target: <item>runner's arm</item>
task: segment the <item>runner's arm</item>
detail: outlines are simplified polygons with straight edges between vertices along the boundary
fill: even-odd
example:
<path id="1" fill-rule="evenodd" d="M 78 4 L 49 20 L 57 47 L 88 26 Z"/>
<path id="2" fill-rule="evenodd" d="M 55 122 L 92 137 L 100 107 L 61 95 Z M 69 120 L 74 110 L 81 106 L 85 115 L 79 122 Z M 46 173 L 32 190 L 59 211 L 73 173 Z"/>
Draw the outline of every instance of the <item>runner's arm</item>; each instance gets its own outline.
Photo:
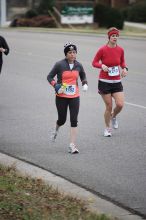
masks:
<path id="1" fill-rule="evenodd" d="M 1 39 L 2 43 L 2 47 L 4 50 L 4 54 L 7 55 L 8 55 L 10 50 L 8 45 L 6 41 L 2 36 Z"/>
<path id="2" fill-rule="evenodd" d="M 58 65 L 57 62 L 49 73 L 47 77 L 48 82 L 54 87 L 56 83 L 55 79 L 53 78 L 57 75 L 58 71 Z"/>

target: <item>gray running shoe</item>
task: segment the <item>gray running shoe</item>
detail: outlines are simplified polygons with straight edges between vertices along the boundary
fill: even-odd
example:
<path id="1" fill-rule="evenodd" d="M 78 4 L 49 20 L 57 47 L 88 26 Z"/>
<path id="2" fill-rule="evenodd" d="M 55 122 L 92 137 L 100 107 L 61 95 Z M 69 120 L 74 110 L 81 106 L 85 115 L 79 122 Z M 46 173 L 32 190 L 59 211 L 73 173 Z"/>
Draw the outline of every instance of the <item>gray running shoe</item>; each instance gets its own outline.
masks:
<path id="1" fill-rule="evenodd" d="M 80 152 L 79 151 L 76 147 L 75 144 L 71 143 L 69 147 L 69 151 L 68 152 L 72 154 L 76 154 Z"/>
<path id="2" fill-rule="evenodd" d="M 52 131 L 54 132 L 51 132 L 50 140 L 53 142 L 55 142 L 57 137 L 58 132 L 56 131 Z"/>
<path id="3" fill-rule="evenodd" d="M 116 129 L 118 129 L 119 125 L 118 124 L 117 118 L 116 117 L 111 119 L 113 128 Z"/>

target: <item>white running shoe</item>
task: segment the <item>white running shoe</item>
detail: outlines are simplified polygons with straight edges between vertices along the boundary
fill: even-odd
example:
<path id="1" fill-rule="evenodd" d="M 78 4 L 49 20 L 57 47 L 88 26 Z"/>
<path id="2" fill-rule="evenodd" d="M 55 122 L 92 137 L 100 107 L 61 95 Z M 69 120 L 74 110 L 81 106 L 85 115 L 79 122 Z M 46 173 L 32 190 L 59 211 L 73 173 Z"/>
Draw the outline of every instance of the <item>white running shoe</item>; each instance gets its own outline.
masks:
<path id="1" fill-rule="evenodd" d="M 58 132 L 57 131 L 53 131 L 51 134 L 50 138 L 52 142 L 55 142 L 57 137 Z"/>
<path id="2" fill-rule="evenodd" d="M 119 125 L 118 127 L 118 122 L 116 117 L 114 118 L 112 118 L 112 125 L 114 129 L 118 129 Z"/>
<path id="3" fill-rule="evenodd" d="M 70 142 L 69 151 L 68 152 L 72 154 L 76 154 L 80 152 L 79 151 L 76 147 L 75 144 L 71 143 Z"/>
<path id="4" fill-rule="evenodd" d="M 111 129 L 109 128 L 105 128 L 104 133 L 104 137 L 111 137 L 112 136 Z"/>

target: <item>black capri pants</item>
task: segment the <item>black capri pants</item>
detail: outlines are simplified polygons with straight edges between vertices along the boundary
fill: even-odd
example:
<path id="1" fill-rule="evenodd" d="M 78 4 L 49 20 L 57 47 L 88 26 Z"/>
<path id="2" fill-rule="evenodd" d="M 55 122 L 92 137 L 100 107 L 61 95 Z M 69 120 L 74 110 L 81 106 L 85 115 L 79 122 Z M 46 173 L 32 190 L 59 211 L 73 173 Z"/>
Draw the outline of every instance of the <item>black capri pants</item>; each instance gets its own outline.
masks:
<path id="1" fill-rule="evenodd" d="M 64 124 L 65 124 L 67 116 L 67 111 L 69 106 L 70 115 L 70 119 L 71 127 L 77 127 L 78 120 L 78 116 L 80 103 L 80 98 L 78 97 L 72 98 L 68 98 L 60 97 L 56 96 L 56 105 L 58 113 L 58 116 L 57 125 L 62 126 Z"/>
<path id="2" fill-rule="evenodd" d="M 0 73 L 1 75 L 2 66 L 3 64 L 1 60 L 0 62 Z"/>

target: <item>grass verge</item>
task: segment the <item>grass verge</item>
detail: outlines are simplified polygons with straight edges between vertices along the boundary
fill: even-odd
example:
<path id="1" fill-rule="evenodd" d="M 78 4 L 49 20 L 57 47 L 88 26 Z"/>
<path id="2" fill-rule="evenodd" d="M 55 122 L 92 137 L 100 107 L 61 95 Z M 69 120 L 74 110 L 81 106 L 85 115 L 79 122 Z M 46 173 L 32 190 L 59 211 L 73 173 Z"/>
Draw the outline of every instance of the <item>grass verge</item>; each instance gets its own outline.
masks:
<path id="1" fill-rule="evenodd" d="M 87 208 L 85 202 L 78 199 L 63 195 L 51 186 L 47 185 L 40 179 L 33 179 L 29 177 L 22 177 L 14 167 L 5 167 L 0 164 L 0 219 L 3 220 L 114 220 L 112 218 L 103 214 L 99 215 L 95 213 L 90 212 Z"/>
<path id="2" fill-rule="evenodd" d="M 97 36 L 101 34 L 103 35 L 107 35 L 107 29 L 103 28 L 96 28 L 96 29 L 86 26 L 88 27 L 76 27 L 72 29 L 70 28 L 44 28 L 36 27 L 20 27 L 14 28 L 6 27 L 1 29 L 6 30 L 29 31 L 47 33 L 54 32 L 71 33 L 89 34 L 97 34 Z M 134 27 L 130 27 L 126 26 L 123 30 L 120 30 L 120 36 L 135 37 L 146 38 L 146 29 L 138 28 Z"/>

